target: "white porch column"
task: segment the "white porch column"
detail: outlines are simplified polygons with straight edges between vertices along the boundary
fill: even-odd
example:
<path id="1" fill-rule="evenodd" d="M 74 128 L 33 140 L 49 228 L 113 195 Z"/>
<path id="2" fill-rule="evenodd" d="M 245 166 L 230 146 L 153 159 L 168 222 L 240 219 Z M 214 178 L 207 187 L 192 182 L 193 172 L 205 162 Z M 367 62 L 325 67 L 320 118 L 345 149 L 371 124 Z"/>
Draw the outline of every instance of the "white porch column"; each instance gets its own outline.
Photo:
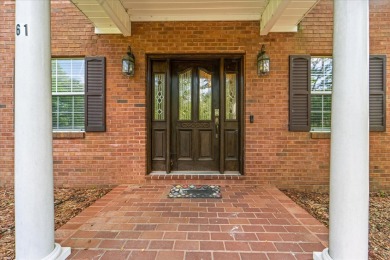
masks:
<path id="1" fill-rule="evenodd" d="M 369 4 L 369 0 L 349 1 L 334 0 L 333 80 L 332 111 L 330 185 L 330 220 L 329 251 L 325 250 L 321 253 L 315 253 L 315 259 L 352 259 L 356 260 L 368 259 L 368 224 L 369 202 Z"/>
<path id="2" fill-rule="evenodd" d="M 50 1 L 22 0 L 16 0 L 15 27 L 15 215 L 16 237 L 16 259 L 63 259 L 70 254 L 70 248 L 62 248 L 54 242 L 53 168 L 52 149 L 51 94 L 50 8 Z"/>

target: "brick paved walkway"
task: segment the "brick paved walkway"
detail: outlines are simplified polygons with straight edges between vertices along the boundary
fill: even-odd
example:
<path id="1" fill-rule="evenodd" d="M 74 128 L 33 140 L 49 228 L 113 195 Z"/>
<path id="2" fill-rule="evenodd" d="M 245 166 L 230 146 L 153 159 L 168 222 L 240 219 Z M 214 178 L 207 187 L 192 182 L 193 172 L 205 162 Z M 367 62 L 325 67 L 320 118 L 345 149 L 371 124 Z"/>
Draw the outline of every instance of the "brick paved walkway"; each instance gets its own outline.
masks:
<path id="1" fill-rule="evenodd" d="M 146 185 L 142 186 L 122 185 L 115 188 L 108 194 L 56 231 L 56 241 L 62 245 L 72 247 L 72 253 L 69 259 L 156 259 L 163 260 L 186 259 L 240 260 L 249 259 L 257 260 L 268 259 L 312 259 L 312 251 L 322 251 L 327 245 L 327 228 L 316 220 L 277 189 L 271 186 L 258 187 L 252 186 L 222 186 L 222 199 L 167 199 L 170 186 L 160 185 Z"/>

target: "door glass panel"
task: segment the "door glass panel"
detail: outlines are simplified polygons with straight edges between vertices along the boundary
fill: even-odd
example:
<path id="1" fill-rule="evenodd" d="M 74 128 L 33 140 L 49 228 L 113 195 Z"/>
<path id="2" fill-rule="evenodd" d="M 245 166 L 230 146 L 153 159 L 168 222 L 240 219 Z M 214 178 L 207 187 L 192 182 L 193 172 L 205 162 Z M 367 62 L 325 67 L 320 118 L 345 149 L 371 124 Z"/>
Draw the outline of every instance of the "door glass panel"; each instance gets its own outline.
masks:
<path id="1" fill-rule="evenodd" d="M 179 120 L 190 120 L 192 119 L 191 115 L 192 107 L 191 91 L 192 81 L 192 69 L 190 69 L 182 73 L 179 73 Z"/>
<path id="2" fill-rule="evenodd" d="M 225 107 L 226 115 L 226 119 L 229 120 L 236 120 L 237 118 L 237 77 L 235 73 L 227 73 L 226 76 L 226 85 L 225 83 L 226 89 L 225 88 L 226 98 L 226 109 Z"/>
<path id="3" fill-rule="evenodd" d="M 200 69 L 199 72 L 199 120 L 211 120 L 212 106 L 212 91 L 211 74 L 208 73 Z"/>
<path id="4" fill-rule="evenodd" d="M 165 120 L 165 95 L 166 97 L 165 91 L 165 87 L 166 83 L 165 78 L 165 74 L 163 73 L 156 73 L 154 76 L 154 120 Z"/>

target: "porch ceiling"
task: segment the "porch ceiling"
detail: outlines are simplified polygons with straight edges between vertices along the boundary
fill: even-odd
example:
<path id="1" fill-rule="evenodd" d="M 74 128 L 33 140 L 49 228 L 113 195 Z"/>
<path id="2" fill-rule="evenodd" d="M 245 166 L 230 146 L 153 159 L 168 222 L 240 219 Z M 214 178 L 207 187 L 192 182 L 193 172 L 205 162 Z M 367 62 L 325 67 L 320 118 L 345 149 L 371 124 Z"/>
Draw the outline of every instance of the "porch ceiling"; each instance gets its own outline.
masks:
<path id="1" fill-rule="evenodd" d="M 260 24 L 260 34 L 265 35 L 271 32 L 296 32 L 298 24 L 306 14 L 319 0 L 71 0 L 75 6 L 77 6 L 95 26 L 95 33 L 100 34 L 122 34 L 125 36 L 131 36 L 131 21 L 217 21 L 258 20 Z"/>

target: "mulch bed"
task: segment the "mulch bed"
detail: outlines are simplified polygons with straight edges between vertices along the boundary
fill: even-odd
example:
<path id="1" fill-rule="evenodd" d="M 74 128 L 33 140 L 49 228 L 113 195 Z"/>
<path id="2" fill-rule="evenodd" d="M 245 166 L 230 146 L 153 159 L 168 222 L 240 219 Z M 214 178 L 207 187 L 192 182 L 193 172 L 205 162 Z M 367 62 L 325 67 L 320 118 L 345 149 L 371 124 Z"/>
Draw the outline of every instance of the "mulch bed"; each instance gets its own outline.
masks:
<path id="1" fill-rule="evenodd" d="M 380 192 L 370 192 L 370 219 L 369 224 L 370 228 L 369 233 L 369 259 L 378 260 L 386 260 L 390 259 L 390 193 Z M 283 192 L 299 205 L 309 212 L 314 217 L 328 227 L 329 211 L 328 204 L 329 206 L 329 196 L 327 193 L 301 192 L 290 190 L 283 190 Z"/>
<path id="2" fill-rule="evenodd" d="M 82 188 L 57 188 L 54 190 L 55 218 L 55 229 L 57 229 L 79 213 L 85 208 L 92 204 L 111 190 L 106 188 L 92 188 L 88 189 Z M 14 236 L 14 194 L 13 189 L 7 188 L 0 188 L 0 259 L 15 259 L 14 249 L 15 245 Z"/>

